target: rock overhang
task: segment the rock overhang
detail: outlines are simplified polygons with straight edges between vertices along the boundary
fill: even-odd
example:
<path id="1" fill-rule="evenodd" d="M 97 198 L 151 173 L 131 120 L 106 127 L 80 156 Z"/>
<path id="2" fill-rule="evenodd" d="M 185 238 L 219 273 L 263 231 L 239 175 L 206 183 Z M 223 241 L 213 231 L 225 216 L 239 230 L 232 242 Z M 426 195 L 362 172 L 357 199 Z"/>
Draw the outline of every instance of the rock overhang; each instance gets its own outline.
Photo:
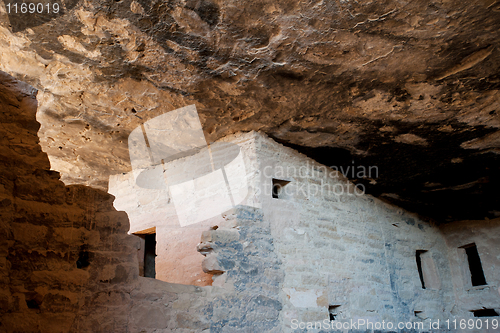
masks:
<path id="1" fill-rule="evenodd" d="M 410 209 L 443 221 L 456 219 L 493 217 L 499 214 L 495 188 L 498 183 L 499 71 L 499 6 L 493 1 L 431 3 L 420 1 L 411 2 L 357 3 L 248 2 L 184 1 L 174 2 L 123 1 L 61 1 L 61 14 L 42 20 L 21 19 L 20 15 L 3 15 L 1 68 L 38 88 L 40 132 L 41 144 L 50 157 L 53 168 L 62 172 L 64 181 L 106 188 L 108 175 L 130 171 L 127 146 L 127 135 L 143 122 L 161 114 L 189 104 L 196 103 L 206 138 L 210 141 L 240 131 L 259 130 L 329 166 L 362 165 L 379 167 L 378 179 L 349 177 L 367 186 L 369 192 Z"/>

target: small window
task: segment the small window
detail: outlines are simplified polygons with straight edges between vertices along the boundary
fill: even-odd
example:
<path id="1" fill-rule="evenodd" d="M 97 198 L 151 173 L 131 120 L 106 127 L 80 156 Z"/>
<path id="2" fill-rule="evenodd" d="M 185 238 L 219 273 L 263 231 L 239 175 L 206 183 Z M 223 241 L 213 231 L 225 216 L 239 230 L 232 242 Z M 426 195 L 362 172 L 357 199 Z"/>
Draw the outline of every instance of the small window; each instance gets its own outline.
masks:
<path id="1" fill-rule="evenodd" d="M 340 306 L 341 305 L 330 305 L 328 309 L 329 313 L 329 320 L 331 321 L 336 320 L 336 318 L 338 315 L 338 310 Z"/>
<path id="2" fill-rule="evenodd" d="M 427 252 L 426 250 L 417 250 L 416 253 L 416 259 L 419 276 L 421 283 L 422 289 L 426 289 L 425 284 L 422 268 L 422 265 L 421 254 Z"/>
<path id="3" fill-rule="evenodd" d="M 414 310 L 414 316 L 422 320 L 428 319 L 427 318 L 427 317 L 424 312 L 425 311 L 418 310 Z"/>
<path id="4" fill-rule="evenodd" d="M 468 245 L 462 246 L 467 256 L 468 264 L 471 277 L 472 286 L 478 286 L 487 285 L 483 270 L 476 244 L 473 243 Z"/>
<path id="5" fill-rule="evenodd" d="M 470 311 L 473 312 L 475 318 L 476 317 L 497 317 L 499 316 L 497 312 L 493 309 L 483 309 L 479 310 L 474 310 Z"/>
<path id="6" fill-rule="evenodd" d="M 30 309 L 40 309 L 40 307 L 37 301 L 33 299 L 29 300 L 26 300 L 27 307 Z"/>
<path id="7" fill-rule="evenodd" d="M 76 263 L 77 268 L 82 269 L 83 269 L 89 266 L 90 264 L 90 253 L 88 250 L 88 245 L 85 244 L 80 247 L 80 250 L 77 262 Z"/>
<path id="8" fill-rule="evenodd" d="M 272 178 L 272 197 L 278 199 L 282 199 L 286 194 L 285 190 L 285 186 L 291 182 L 289 181 Z"/>

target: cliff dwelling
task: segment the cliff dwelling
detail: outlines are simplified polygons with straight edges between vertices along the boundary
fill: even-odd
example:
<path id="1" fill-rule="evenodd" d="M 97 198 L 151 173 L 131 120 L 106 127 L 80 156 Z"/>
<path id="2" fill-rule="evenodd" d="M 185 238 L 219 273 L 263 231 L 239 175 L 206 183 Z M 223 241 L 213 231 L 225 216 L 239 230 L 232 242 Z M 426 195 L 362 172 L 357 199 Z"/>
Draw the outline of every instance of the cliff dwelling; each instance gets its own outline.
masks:
<path id="1" fill-rule="evenodd" d="M 496 332 L 500 331 L 500 6 L 498 0 L 446 1 L 370 1 L 67 0 L 0 0 L 0 332 L 198 333 L 325 332 Z"/>

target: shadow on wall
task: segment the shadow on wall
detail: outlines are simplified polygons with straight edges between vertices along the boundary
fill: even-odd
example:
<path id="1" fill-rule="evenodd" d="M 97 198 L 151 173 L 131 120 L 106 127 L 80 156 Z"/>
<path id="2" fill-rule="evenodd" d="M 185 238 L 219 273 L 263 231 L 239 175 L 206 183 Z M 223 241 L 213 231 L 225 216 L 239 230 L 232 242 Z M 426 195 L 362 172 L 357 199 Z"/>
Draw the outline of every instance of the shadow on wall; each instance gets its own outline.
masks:
<path id="1" fill-rule="evenodd" d="M 34 88 L 0 71 L 0 111 L 3 115 L 0 130 L 0 284 L 0 332 L 145 332 L 172 327 L 187 328 L 186 332 L 202 330 L 208 328 L 208 322 L 197 314 L 205 312 L 203 303 L 198 302 L 206 292 L 194 286 L 182 286 L 138 277 L 138 264 L 136 256 L 139 241 L 127 234 L 129 223 L 126 213 L 117 211 L 113 207 L 114 197 L 102 191 L 83 186 L 65 186 L 59 179 L 59 173 L 50 170 L 50 165 L 47 155 L 42 152 L 37 135 L 39 124 L 36 120 L 37 92 Z"/>

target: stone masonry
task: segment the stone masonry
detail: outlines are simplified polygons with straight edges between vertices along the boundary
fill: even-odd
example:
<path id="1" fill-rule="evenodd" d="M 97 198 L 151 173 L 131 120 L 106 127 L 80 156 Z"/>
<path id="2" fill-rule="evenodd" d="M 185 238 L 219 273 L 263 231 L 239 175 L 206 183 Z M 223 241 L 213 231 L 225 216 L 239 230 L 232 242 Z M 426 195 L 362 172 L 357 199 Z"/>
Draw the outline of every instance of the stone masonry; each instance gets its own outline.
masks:
<path id="1" fill-rule="evenodd" d="M 200 232 L 196 228 L 186 229 L 185 238 L 202 238 L 197 250 L 206 256 L 201 266 L 205 273 L 213 274 L 213 314 L 211 327 L 213 331 L 297 331 L 294 322 L 322 322 L 330 319 L 330 311 L 339 322 L 349 321 L 409 323 L 426 327 L 437 321 L 460 318 L 473 319 L 473 311 L 484 308 L 499 309 L 500 303 L 497 278 L 498 264 L 496 257 L 500 251 L 497 244 L 499 220 L 493 220 L 488 223 L 461 222 L 448 226 L 439 226 L 362 193 L 339 173 L 279 144 L 259 133 L 252 132 L 226 138 L 226 140 L 239 143 L 246 156 L 246 178 L 250 191 L 245 205 L 237 207 L 235 211 L 210 220 L 210 231 Z M 477 242 L 488 286 L 465 289 L 458 281 L 470 281 L 467 262 L 459 253 L 460 247 L 473 241 Z M 264 297 L 274 310 L 265 310 L 271 318 L 262 319 L 260 310 L 251 306 L 253 297 Z M 277 198 L 273 198 L 272 187 L 278 180 L 283 185 Z M 422 278 L 426 284 L 423 289 L 417 262 L 417 252 L 421 261 Z M 473 224 L 477 237 L 467 237 L 466 230 Z M 274 311 L 279 311 L 279 326 L 275 324 Z M 483 227 L 493 231 L 487 238 Z M 488 250 L 481 243 L 489 239 Z M 248 317 L 260 319 L 254 322 L 248 321 Z M 231 220 L 227 220 L 232 214 L 239 217 Z M 135 216 L 133 208 L 128 215 Z M 271 326 L 261 326 L 263 321 Z M 216 296 L 220 291 L 225 296 Z M 464 268 L 457 272 L 457 266 Z"/>

